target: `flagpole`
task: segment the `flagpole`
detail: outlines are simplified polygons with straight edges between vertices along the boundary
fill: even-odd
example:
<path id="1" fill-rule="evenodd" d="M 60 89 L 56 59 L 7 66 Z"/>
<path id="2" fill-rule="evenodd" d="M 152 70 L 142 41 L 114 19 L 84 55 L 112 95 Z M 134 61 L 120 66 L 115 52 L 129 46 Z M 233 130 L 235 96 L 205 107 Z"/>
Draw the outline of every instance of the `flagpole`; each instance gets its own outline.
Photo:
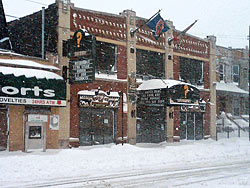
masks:
<path id="1" fill-rule="evenodd" d="M 195 20 L 195 22 L 194 22 L 185 29 L 178 34 L 177 35 L 174 39 L 174 37 L 168 40 L 168 44 L 171 45 L 172 41 L 176 38 L 178 39 L 178 37 L 184 35 L 195 23 L 199 20 Z"/>
<path id="2" fill-rule="evenodd" d="M 142 26 L 146 24 L 155 16 L 159 13 L 160 13 L 161 9 L 159 11 L 152 16 L 145 22 L 138 27 L 134 30 L 131 30 L 130 33 L 131 37 L 134 37 L 134 33 L 138 31 Z"/>

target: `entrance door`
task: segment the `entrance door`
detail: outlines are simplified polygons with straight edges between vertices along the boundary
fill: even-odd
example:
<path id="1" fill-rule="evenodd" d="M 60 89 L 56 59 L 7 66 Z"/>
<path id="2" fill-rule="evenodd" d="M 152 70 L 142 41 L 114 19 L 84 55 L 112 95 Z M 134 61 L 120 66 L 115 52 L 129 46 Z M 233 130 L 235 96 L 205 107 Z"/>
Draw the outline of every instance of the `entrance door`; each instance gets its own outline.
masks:
<path id="1" fill-rule="evenodd" d="M 195 122 L 194 113 L 187 113 L 187 125 L 186 123 L 187 128 L 186 126 L 187 132 L 187 140 L 194 140 L 195 130 Z"/>
<path id="2" fill-rule="evenodd" d="M 186 112 L 180 114 L 180 137 L 181 139 L 194 140 L 198 140 L 203 139 L 203 113 L 195 112 Z"/>
<path id="3" fill-rule="evenodd" d="M 79 142 L 80 146 L 93 145 L 104 144 L 113 143 L 115 139 L 114 138 L 114 111 L 111 109 L 96 109 L 84 108 L 80 108 L 79 113 Z"/>
<path id="4" fill-rule="evenodd" d="M 1 109 L 0 107 L 0 151 L 2 150 L 6 150 L 7 148 L 7 141 L 8 137 L 7 130 L 8 132 L 7 123 L 7 109 Z"/>
<path id="5" fill-rule="evenodd" d="M 43 123 L 37 122 L 27 122 L 26 126 L 25 137 L 25 150 L 26 152 L 34 150 L 40 150 L 45 151 L 45 129 Z"/>

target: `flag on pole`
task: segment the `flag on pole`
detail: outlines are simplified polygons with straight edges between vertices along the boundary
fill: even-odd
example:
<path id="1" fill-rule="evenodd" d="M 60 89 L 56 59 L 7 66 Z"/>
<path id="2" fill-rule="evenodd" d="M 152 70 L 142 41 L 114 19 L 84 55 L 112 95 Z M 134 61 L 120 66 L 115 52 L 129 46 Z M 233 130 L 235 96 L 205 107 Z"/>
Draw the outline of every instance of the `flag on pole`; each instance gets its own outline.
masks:
<path id="1" fill-rule="evenodd" d="M 4 49 L 11 50 L 11 43 L 9 37 L 7 24 L 4 11 L 3 6 L 2 0 L 0 0 L 0 48 Z"/>
<path id="2" fill-rule="evenodd" d="M 166 24 L 162 17 L 161 18 L 160 13 L 157 13 L 153 18 L 149 20 L 146 24 L 151 30 L 156 40 L 158 40 L 158 39 L 162 33 L 167 31 L 169 28 Z"/>
<path id="3" fill-rule="evenodd" d="M 171 45 L 172 41 L 176 41 L 181 40 L 182 36 L 186 34 L 186 32 L 199 20 L 195 20 L 195 22 L 194 22 L 185 29 L 179 33 L 178 32 L 177 36 L 173 37 L 175 38 L 169 39 L 168 44 Z"/>

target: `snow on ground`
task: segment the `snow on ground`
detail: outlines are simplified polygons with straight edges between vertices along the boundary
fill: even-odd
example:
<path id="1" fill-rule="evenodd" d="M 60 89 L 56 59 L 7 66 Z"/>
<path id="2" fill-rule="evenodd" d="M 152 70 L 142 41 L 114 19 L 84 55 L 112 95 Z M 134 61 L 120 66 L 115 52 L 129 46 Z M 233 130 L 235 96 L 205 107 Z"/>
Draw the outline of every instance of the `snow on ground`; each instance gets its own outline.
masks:
<path id="1" fill-rule="evenodd" d="M 55 149 L 44 152 L 37 151 L 28 153 L 24 153 L 20 151 L 16 152 L 8 152 L 6 151 L 0 152 L 0 187 L 4 186 L 13 185 L 17 186 L 25 182 L 39 182 L 54 179 L 85 176 L 85 177 L 97 174 L 104 175 L 108 172 L 125 172 L 131 170 L 156 169 L 158 167 L 173 167 L 184 164 L 201 163 L 214 163 L 220 161 L 238 161 L 249 160 L 250 152 L 250 142 L 248 137 L 240 137 L 242 138 L 221 139 L 218 141 L 210 140 L 212 139 L 197 141 L 182 141 L 178 143 L 168 143 L 164 142 L 159 144 L 138 144 L 134 146 L 129 144 L 119 145 L 112 144 L 96 146 L 90 146 L 68 149 Z M 247 185 L 250 185 L 250 179 L 243 179 L 246 181 Z"/>

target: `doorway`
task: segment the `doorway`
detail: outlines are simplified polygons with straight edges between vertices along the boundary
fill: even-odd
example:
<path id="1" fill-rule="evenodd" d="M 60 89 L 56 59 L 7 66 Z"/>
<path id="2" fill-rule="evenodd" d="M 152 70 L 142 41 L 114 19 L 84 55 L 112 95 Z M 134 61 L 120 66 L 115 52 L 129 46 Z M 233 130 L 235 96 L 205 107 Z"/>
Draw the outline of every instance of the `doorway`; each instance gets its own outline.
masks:
<path id="1" fill-rule="evenodd" d="M 184 112 L 180 113 L 180 137 L 181 139 L 194 140 L 199 140 L 203 139 L 204 135 L 204 133 L 203 126 L 204 128 L 203 121 L 203 113 L 197 112 Z"/>
<path id="2" fill-rule="evenodd" d="M 79 111 L 79 146 L 96 145 L 103 144 L 114 143 L 115 139 L 115 115 L 114 110 L 110 109 L 98 108 L 94 109 L 90 108 L 80 108 Z"/>

